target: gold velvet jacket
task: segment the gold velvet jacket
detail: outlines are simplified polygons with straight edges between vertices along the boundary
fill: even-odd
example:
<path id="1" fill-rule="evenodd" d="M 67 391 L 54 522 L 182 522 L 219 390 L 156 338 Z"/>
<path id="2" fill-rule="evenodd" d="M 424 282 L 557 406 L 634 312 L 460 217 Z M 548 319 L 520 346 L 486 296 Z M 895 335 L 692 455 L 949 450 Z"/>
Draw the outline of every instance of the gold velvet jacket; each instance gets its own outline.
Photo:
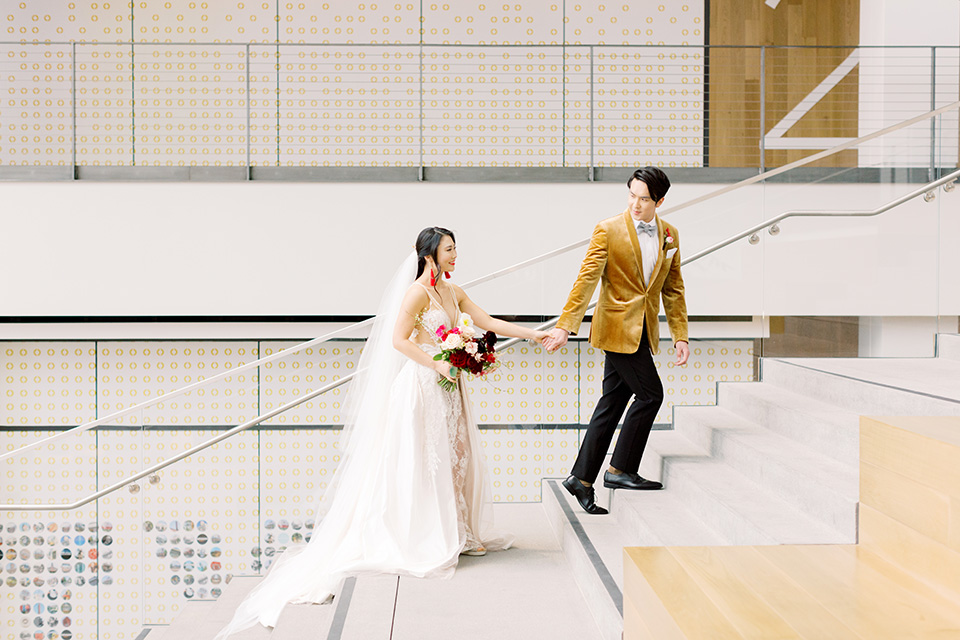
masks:
<path id="1" fill-rule="evenodd" d="M 643 282 L 641 252 L 633 217 L 628 210 L 620 215 L 601 221 L 596 227 L 576 280 L 557 326 L 576 335 L 598 282 L 600 286 L 598 302 L 593 314 L 589 338 L 591 345 L 599 349 L 620 353 L 634 353 L 639 348 L 645 323 L 651 350 L 655 355 L 659 350 L 659 311 L 662 298 L 669 329 L 674 342 L 688 341 L 688 324 L 683 281 L 680 269 L 679 235 L 677 229 L 656 215 L 660 252 L 648 285 Z"/>

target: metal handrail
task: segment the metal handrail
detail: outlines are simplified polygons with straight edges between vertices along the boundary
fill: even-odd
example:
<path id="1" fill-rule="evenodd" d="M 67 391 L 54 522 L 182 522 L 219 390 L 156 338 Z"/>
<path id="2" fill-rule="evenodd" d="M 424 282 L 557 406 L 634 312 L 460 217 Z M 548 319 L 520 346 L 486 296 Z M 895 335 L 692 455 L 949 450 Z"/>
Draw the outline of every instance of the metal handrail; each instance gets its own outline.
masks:
<path id="1" fill-rule="evenodd" d="M 134 482 L 159 471 L 181 460 L 235 435 L 300 404 L 347 383 L 359 374 L 361 370 L 343 377 L 334 382 L 299 397 L 286 404 L 263 415 L 232 428 L 219 435 L 75 502 L 66 504 L 0 504 L 0 510 L 11 511 L 63 511 L 78 508 Z M 695 254 L 685 261 L 684 266 L 692 263 L 758 231 L 792 217 L 869 217 L 879 215 L 938 187 L 960 179 L 960 169 L 872 210 L 854 211 L 827 210 L 823 211 L 796 210 L 782 213 Z M 554 327 L 559 320 L 559 315 L 538 326 L 537 331 Z M 521 338 L 513 338 L 498 345 L 500 351 L 520 343 Z M 585 310 L 590 311 L 597 305 L 593 301 Z"/>
<path id="2" fill-rule="evenodd" d="M 94 428 L 144 409 L 162 401 L 168 400 L 229 376 L 287 356 L 370 324 L 371 318 L 294 346 L 272 355 L 261 358 L 130 407 L 7 452 L 0 453 L 0 461 Z M 658 215 L 665 216 L 805 165 L 868 141 L 940 115 L 948 111 L 960 108 L 960 100 L 950 104 L 812 155 L 721 188 L 664 210 Z M 500 278 L 530 266 L 587 245 L 589 237 L 523 261 L 470 281 L 461 286 L 466 289 Z"/>

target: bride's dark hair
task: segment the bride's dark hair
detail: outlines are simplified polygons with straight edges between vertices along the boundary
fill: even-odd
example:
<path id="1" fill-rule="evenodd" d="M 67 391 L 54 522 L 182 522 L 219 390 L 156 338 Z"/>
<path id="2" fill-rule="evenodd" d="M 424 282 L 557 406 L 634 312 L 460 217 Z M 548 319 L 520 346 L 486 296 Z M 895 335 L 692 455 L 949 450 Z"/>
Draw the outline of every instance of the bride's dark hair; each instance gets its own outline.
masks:
<path id="1" fill-rule="evenodd" d="M 455 242 L 456 242 L 453 232 L 447 229 L 439 227 L 429 227 L 422 230 L 419 234 L 416 243 L 416 249 L 418 261 L 417 279 L 423 274 L 426 264 L 426 257 L 430 255 L 437 264 L 437 252 L 443 237 L 448 236 Z"/>

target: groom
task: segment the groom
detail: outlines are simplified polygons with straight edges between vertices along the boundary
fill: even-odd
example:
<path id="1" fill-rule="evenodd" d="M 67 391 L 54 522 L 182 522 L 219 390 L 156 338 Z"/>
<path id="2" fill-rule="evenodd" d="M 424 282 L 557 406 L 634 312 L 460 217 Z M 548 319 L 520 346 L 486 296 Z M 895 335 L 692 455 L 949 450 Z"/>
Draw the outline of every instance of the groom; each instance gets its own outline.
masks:
<path id="1" fill-rule="evenodd" d="M 589 514 L 607 514 L 607 510 L 596 504 L 593 483 L 598 475 L 620 419 L 631 397 L 635 399 L 624 419 L 623 426 L 603 481 L 605 487 L 638 490 L 662 489 L 661 483 L 644 479 L 637 472 L 655 418 L 663 400 L 663 388 L 652 357 L 659 351 L 659 309 L 662 296 L 670 332 L 676 347 L 678 366 L 686 363 L 689 357 L 687 316 L 683 282 L 680 270 L 679 237 L 677 229 L 656 216 L 671 183 L 659 168 L 649 166 L 636 170 L 628 180 L 628 208 L 620 215 L 601 221 L 596 227 L 578 275 L 558 323 L 542 343 L 550 353 L 566 344 L 569 335 L 577 333 L 598 281 L 601 287 L 590 330 L 590 343 L 606 354 L 602 392 L 570 475 L 562 484 Z"/>

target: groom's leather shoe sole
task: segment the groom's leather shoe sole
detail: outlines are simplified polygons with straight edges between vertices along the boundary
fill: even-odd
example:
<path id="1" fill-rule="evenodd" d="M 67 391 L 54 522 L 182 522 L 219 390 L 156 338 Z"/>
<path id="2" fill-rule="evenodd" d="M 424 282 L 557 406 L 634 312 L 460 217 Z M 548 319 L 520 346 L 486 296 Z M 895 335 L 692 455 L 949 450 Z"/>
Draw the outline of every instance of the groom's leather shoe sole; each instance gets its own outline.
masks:
<path id="1" fill-rule="evenodd" d="M 608 510 L 595 504 L 595 493 L 593 487 L 587 487 L 577 478 L 572 475 L 565 479 L 562 483 L 569 493 L 577 499 L 580 505 L 588 514 L 597 515 L 607 514 Z"/>
<path id="2" fill-rule="evenodd" d="M 612 474 L 608 471 L 604 473 L 604 479 L 603 486 L 607 488 L 616 489 L 645 490 L 658 490 L 663 489 L 662 483 L 656 481 L 648 480 L 635 473 Z"/>

